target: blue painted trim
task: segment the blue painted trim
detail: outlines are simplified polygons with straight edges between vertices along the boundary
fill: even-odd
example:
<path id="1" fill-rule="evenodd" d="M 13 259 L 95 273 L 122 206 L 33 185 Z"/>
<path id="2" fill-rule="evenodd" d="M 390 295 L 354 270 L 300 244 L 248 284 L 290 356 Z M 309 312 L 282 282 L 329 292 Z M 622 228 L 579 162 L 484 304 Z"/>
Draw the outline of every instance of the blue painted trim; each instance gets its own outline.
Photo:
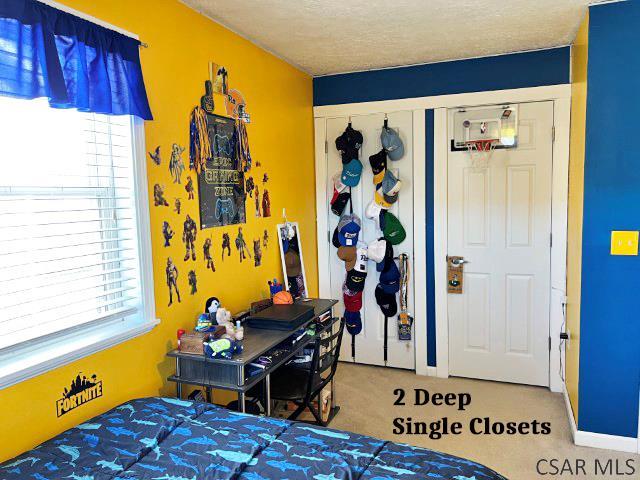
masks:
<path id="1" fill-rule="evenodd" d="M 532 87 L 570 83 L 570 46 L 552 49 L 465 60 L 454 61 L 318 77 L 313 79 L 314 105 L 329 105 L 463 93 Z"/>
<path id="2" fill-rule="evenodd" d="M 637 117 L 640 107 L 638 84 L 640 65 L 637 48 L 640 43 L 640 4 L 636 2 L 621 2 L 591 7 L 590 12 L 586 144 L 584 183 L 584 216 L 583 220 L 579 395 L 579 430 L 635 438 L 638 434 L 638 403 L 640 387 L 640 279 L 640 257 L 610 256 L 610 231 L 615 230 L 640 230 L 640 172 L 637 150 Z"/>
<path id="3" fill-rule="evenodd" d="M 427 365 L 433 367 L 437 366 L 436 353 L 435 297 L 434 235 L 434 110 L 430 109 L 425 111 L 426 151 L 426 166 L 425 170 L 426 174 L 426 197 L 425 201 L 426 211 L 426 252 L 427 286 L 426 298 L 427 304 Z"/>

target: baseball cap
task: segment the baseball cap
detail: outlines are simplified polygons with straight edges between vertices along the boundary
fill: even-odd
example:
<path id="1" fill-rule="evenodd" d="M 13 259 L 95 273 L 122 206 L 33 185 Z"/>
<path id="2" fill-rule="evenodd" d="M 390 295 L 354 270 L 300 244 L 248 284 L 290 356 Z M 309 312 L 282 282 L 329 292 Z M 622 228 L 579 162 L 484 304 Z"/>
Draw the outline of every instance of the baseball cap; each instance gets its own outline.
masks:
<path id="1" fill-rule="evenodd" d="M 355 158 L 344 164 L 341 177 L 341 181 L 347 186 L 353 187 L 357 186 L 360 180 L 361 175 L 363 166 L 359 159 Z"/>
<path id="2" fill-rule="evenodd" d="M 396 297 L 395 293 L 386 293 L 380 284 L 375 288 L 375 295 L 376 301 L 381 310 L 385 317 L 394 317 L 397 313 L 397 306 Z"/>
<path id="3" fill-rule="evenodd" d="M 338 231 L 338 227 L 337 226 L 334 230 L 332 237 L 332 243 L 335 248 L 339 248 L 341 246 L 340 244 Z"/>
<path id="4" fill-rule="evenodd" d="M 345 208 L 351 197 L 350 191 L 344 191 L 338 194 L 336 189 L 334 189 L 334 195 L 331 202 L 331 210 L 335 215 L 341 216 Z"/>
<path id="5" fill-rule="evenodd" d="M 350 160 L 358 158 L 358 151 L 363 142 L 363 137 L 360 131 L 353 129 L 350 124 L 349 124 L 345 130 L 335 141 L 336 147 L 341 153 L 343 163 L 348 163 Z"/>
<path id="6" fill-rule="evenodd" d="M 360 292 L 364 289 L 367 273 L 359 271 L 354 268 L 347 272 L 345 283 L 348 289 L 354 292 Z"/>
<path id="7" fill-rule="evenodd" d="M 357 248 L 354 246 L 340 246 L 338 249 L 337 255 L 339 259 L 345 262 L 345 267 L 347 271 L 348 271 L 354 268 L 356 261 Z"/>
<path id="8" fill-rule="evenodd" d="M 291 277 L 295 277 L 301 273 L 301 265 L 300 258 L 299 254 L 292 249 L 290 249 L 284 254 L 285 260 L 286 270 L 287 276 Z"/>
<path id="9" fill-rule="evenodd" d="M 387 209 L 391 207 L 391 204 L 385 200 L 381 187 L 375 192 L 374 197 L 374 201 L 384 209 Z"/>
<path id="10" fill-rule="evenodd" d="M 385 171 L 387 166 L 387 152 L 383 149 L 378 152 L 370 156 L 369 160 L 371 167 L 374 176 L 381 173 Z"/>
<path id="11" fill-rule="evenodd" d="M 390 160 L 394 161 L 399 160 L 404 154 L 404 148 L 403 143 L 397 131 L 387 127 L 383 127 L 380 138 L 383 147 L 386 151 Z"/>
<path id="12" fill-rule="evenodd" d="M 397 217 L 390 212 L 386 210 L 385 215 L 383 233 L 386 240 L 393 245 L 397 245 L 401 243 L 405 240 L 406 236 L 406 232 L 404 228 Z"/>
<path id="13" fill-rule="evenodd" d="M 352 335 L 358 335 L 362 330 L 362 323 L 361 318 L 360 311 L 351 312 L 346 310 L 344 314 L 345 321 L 345 325 L 348 332 Z"/>
<path id="14" fill-rule="evenodd" d="M 392 204 L 396 203 L 398 199 L 398 195 L 389 195 L 385 193 L 384 192 L 383 197 L 385 201 L 386 202 L 392 205 Z"/>
<path id="15" fill-rule="evenodd" d="M 352 292 L 344 286 L 343 289 L 343 299 L 346 311 L 353 312 L 358 311 L 362 309 L 362 304 L 363 292 Z"/>
<path id="16" fill-rule="evenodd" d="M 386 269 L 381 272 L 379 280 L 379 286 L 387 293 L 397 293 L 400 289 L 400 272 L 394 260 L 387 262 Z"/>
<path id="17" fill-rule="evenodd" d="M 371 201 L 367 206 L 365 210 L 365 215 L 366 217 L 375 221 L 378 228 L 380 228 L 380 214 L 382 210 L 382 207 L 374 201 Z"/>
<path id="18" fill-rule="evenodd" d="M 381 187 L 383 194 L 392 196 L 396 196 L 401 189 L 402 183 L 393 173 L 390 169 L 387 169 L 381 183 Z"/>
<path id="19" fill-rule="evenodd" d="M 336 172 L 332 178 L 333 179 L 334 189 L 338 191 L 338 193 L 340 193 L 344 191 L 347 187 L 341 180 L 341 176 L 342 172 Z"/>
<path id="20" fill-rule="evenodd" d="M 383 241 L 385 245 L 385 249 L 384 254 L 382 261 L 378 262 L 376 268 L 377 272 L 382 272 L 388 269 L 388 267 L 394 260 L 394 253 L 392 244 L 383 238 L 379 239 L 379 240 Z"/>
<path id="21" fill-rule="evenodd" d="M 358 216 L 354 214 L 349 214 L 341 216 L 338 226 L 338 239 L 341 246 L 357 246 L 358 238 L 361 228 L 361 222 Z"/>
<path id="22" fill-rule="evenodd" d="M 355 263 L 353 268 L 361 272 L 367 272 L 368 262 L 368 257 L 366 245 L 362 244 L 364 245 L 358 247 L 356 251 Z"/>
<path id="23" fill-rule="evenodd" d="M 386 246 L 387 242 L 382 237 L 381 239 L 375 240 L 369 243 L 367 250 L 368 258 L 372 260 L 377 263 L 382 262 L 385 258 Z"/>

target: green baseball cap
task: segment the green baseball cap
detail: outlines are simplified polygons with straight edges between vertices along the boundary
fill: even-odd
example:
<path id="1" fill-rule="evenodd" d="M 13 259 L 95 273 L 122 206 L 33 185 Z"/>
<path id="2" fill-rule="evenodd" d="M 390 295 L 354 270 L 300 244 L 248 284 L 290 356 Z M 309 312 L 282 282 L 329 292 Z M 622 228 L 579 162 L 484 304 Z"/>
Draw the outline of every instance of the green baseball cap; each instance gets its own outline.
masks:
<path id="1" fill-rule="evenodd" d="M 383 231 L 384 238 L 392 245 L 397 245 L 401 243 L 405 240 L 406 236 L 406 232 L 399 220 L 395 215 L 388 211 L 386 211 Z"/>

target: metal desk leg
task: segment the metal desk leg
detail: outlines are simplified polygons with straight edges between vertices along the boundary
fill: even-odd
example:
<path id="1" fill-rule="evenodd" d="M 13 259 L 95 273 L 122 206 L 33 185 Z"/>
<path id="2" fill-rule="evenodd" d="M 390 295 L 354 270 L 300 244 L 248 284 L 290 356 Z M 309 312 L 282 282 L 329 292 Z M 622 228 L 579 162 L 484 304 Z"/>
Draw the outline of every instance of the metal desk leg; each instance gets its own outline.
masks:
<path id="1" fill-rule="evenodd" d="M 208 403 L 212 403 L 212 397 L 211 393 L 212 391 L 211 387 L 205 387 L 206 401 Z"/>
<path id="2" fill-rule="evenodd" d="M 245 393 L 243 392 L 238 392 L 238 405 L 239 411 L 244 413 L 245 411 Z"/>
<path id="3" fill-rule="evenodd" d="M 331 393 L 330 406 L 330 412 L 333 412 L 335 408 L 336 404 L 335 382 L 335 376 L 331 379 L 330 386 Z M 334 315 L 334 309 L 332 306 L 331 311 L 331 316 L 333 319 Z M 332 343 L 331 347 L 333 348 L 335 340 Z M 333 330 L 330 332 L 332 336 L 334 334 Z"/>
<path id="4" fill-rule="evenodd" d="M 270 382 L 270 374 L 267 374 L 264 379 L 265 385 L 265 415 L 268 417 L 272 416 L 271 415 L 271 403 Z"/>
<path id="5" fill-rule="evenodd" d="M 180 381 L 176 382 L 176 395 L 178 399 L 182 398 L 182 384 Z M 177 356 L 176 359 L 176 377 L 178 377 L 179 378 L 181 374 L 180 369 L 180 360 Z"/>

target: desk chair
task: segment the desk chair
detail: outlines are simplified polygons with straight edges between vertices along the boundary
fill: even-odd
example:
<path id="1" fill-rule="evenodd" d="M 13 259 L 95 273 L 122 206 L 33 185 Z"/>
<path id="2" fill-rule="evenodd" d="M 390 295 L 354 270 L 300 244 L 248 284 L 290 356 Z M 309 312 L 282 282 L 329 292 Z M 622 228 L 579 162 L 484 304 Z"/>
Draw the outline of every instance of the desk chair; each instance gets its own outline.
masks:
<path id="1" fill-rule="evenodd" d="M 306 408 L 310 410 L 318 425 L 326 426 L 327 422 L 323 421 L 321 415 L 312 403 L 314 399 L 319 398 L 320 393 L 332 380 L 336 372 L 345 322 L 344 318 L 331 318 L 325 325 L 318 325 L 316 336 L 314 342 L 312 358 L 308 365 L 288 365 L 280 368 L 271 374 L 270 387 L 270 394 L 272 399 L 294 402 L 297 407 L 287 419 L 295 421 Z M 255 388 L 249 391 L 249 396 L 259 396 L 259 390 Z M 335 325 L 339 323 L 339 329 L 334 332 Z"/>

